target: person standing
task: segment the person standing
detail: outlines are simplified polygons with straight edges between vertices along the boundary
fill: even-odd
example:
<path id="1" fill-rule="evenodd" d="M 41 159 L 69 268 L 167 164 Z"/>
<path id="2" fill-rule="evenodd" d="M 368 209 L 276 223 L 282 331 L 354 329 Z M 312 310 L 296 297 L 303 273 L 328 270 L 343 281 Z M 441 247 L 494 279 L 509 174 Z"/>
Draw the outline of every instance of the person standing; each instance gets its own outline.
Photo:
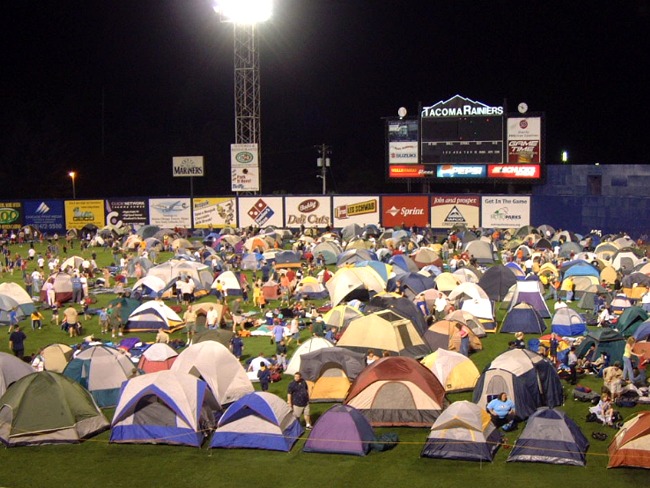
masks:
<path id="1" fill-rule="evenodd" d="M 257 373 L 257 376 L 259 380 L 262 391 L 268 391 L 269 385 L 271 381 L 271 371 L 265 363 L 261 363 L 260 368 Z"/>
<path id="2" fill-rule="evenodd" d="M 622 378 L 624 382 L 627 381 L 632 383 L 633 372 L 632 355 L 639 357 L 639 355 L 633 352 L 632 349 L 636 341 L 635 337 L 629 337 L 626 342 L 623 355 L 623 374 Z"/>
<path id="3" fill-rule="evenodd" d="M 300 372 L 296 372 L 294 375 L 294 380 L 288 385 L 287 396 L 287 402 L 293 412 L 294 417 L 298 419 L 303 415 L 306 425 L 307 430 L 312 428 L 310 415 L 309 398 L 309 394 L 307 382 L 303 379 Z"/>
<path id="4" fill-rule="evenodd" d="M 233 355 L 240 361 L 243 354 L 244 348 L 244 343 L 241 337 L 237 334 L 232 337 L 230 341 L 230 349 Z"/>
<path id="5" fill-rule="evenodd" d="M 193 339 L 196 333 L 196 327 L 197 313 L 193 310 L 193 306 L 190 304 L 188 306 L 183 318 L 184 318 L 185 326 L 187 334 L 187 340 L 189 346 L 193 343 Z"/>
<path id="6" fill-rule="evenodd" d="M 570 371 L 570 376 L 569 380 L 571 385 L 577 385 L 577 365 L 578 359 L 575 346 L 571 346 L 567 358 L 567 363 L 569 367 Z"/>
<path id="7" fill-rule="evenodd" d="M 11 334 L 14 330 L 18 329 L 19 323 L 17 312 L 17 308 L 12 308 L 9 312 L 8 316 L 9 320 L 9 327 L 8 334 Z"/>
<path id="8" fill-rule="evenodd" d="M 469 352 L 470 344 L 469 333 L 468 329 L 465 325 L 460 323 L 456 323 L 456 327 L 458 331 L 460 338 L 460 346 L 459 351 L 463 356 L 469 357 Z"/>
<path id="9" fill-rule="evenodd" d="M 24 357 L 24 342 L 27 338 L 20 328 L 20 325 L 16 325 L 14 331 L 10 334 L 9 341 L 9 348 L 11 349 L 15 356 L 21 359 Z"/>

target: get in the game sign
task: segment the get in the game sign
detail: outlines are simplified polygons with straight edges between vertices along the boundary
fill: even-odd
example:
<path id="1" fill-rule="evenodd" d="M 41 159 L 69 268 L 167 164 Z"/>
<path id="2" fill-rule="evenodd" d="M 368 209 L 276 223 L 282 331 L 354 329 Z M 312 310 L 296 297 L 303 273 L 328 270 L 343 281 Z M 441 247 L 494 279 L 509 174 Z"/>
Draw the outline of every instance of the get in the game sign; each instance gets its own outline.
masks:
<path id="1" fill-rule="evenodd" d="M 455 225 L 464 225 L 468 227 L 478 227 L 480 215 L 480 197 L 469 195 L 433 195 L 431 198 L 431 228 L 451 228 Z"/>
<path id="2" fill-rule="evenodd" d="M 530 224 L 530 196 L 500 196 L 486 196 L 482 197 L 482 226 L 489 228 L 518 228 Z"/>

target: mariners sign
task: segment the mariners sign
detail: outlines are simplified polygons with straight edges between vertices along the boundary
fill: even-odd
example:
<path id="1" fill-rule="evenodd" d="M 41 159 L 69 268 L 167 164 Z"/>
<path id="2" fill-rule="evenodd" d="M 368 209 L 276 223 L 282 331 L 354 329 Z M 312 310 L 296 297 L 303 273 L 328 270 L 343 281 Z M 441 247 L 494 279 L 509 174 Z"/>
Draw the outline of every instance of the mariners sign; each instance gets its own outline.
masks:
<path id="1" fill-rule="evenodd" d="M 183 157 L 173 157 L 173 177 L 191 177 L 196 176 L 200 177 L 204 175 L 204 171 L 203 156 L 187 156 Z"/>

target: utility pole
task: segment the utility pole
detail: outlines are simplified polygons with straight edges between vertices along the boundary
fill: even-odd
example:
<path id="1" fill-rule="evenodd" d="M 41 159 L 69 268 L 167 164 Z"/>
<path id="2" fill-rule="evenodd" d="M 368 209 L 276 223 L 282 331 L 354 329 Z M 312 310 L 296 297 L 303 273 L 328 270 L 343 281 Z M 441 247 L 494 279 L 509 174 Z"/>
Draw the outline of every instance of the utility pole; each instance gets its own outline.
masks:
<path id="1" fill-rule="evenodd" d="M 322 194 L 325 195 L 326 193 L 326 173 L 327 169 L 331 164 L 330 158 L 326 156 L 331 153 L 331 147 L 325 144 L 318 146 L 314 146 L 319 150 L 320 156 L 317 160 L 317 167 L 321 168 L 321 174 L 317 176 L 322 179 Z"/>

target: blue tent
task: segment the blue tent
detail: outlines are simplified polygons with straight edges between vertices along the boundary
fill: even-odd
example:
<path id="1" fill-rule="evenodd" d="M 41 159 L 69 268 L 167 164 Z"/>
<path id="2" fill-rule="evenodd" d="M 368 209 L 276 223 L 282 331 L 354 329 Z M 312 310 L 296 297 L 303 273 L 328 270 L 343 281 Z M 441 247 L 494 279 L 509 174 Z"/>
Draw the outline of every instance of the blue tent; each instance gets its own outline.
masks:
<path id="1" fill-rule="evenodd" d="M 206 436 L 206 431 L 214 426 L 214 412 L 220 408 L 219 404 L 205 382 L 190 374 L 165 370 L 136 377 L 129 380 L 122 385 L 119 402 L 113 417 L 110 440 L 111 443 L 137 443 L 183 445 L 200 447 Z"/>
<path id="2" fill-rule="evenodd" d="M 596 278 L 600 279 L 600 273 L 597 268 L 586 262 L 583 262 L 573 265 L 567 269 L 562 278 L 565 279 L 572 276 L 576 277 L 581 276 L 592 276 Z"/>
<path id="3" fill-rule="evenodd" d="M 545 331 L 546 327 L 544 320 L 531 304 L 523 302 L 513 307 L 507 314 L 502 324 L 500 332 L 505 333 L 512 333 L 519 332 L 535 334 L 541 334 Z"/>
<path id="4" fill-rule="evenodd" d="M 648 340 L 650 337 L 650 320 L 647 320 L 638 326 L 633 336 L 637 341 L 644 340 Z"/>
<path id="5" fill-rule="evenodd" d="M 583 335 L 587 329 L 586 321 L 584 317 L 574 310 L 568 307 L 564 307 L 557 310 L 551 321 L 552 332 L 557 334 L 563 337 L 568 336 L 576 336 Z"/>
<path id="6" fill-rule="evenodd" d="M 375 435 L 369 422 L 356 408 L 346 405 L 335 405 L 320 416 L 303 448 L 303 452 L 322 453 L 345 454 L 364 456 L 371 450 L 371 443 L 375 441 Z"/>
<path id="7" fill-rule="evenodd" d="M 528 419 L 526 426 L 521 435 L 517 440 L 507 460 L 509 462 L 534 462 L 580 466 L 586 466 L 586 453 L 590 444 L 575 422 L 567 416 L 564 412 L 546 407 L 541 407 L 532 415 Z"/>
<path id="8" fill-rule="evenodd" d="M 288 452 L 304 431 L 298 420 L 294 417 L 290 408 L 284 400 L 273 394 L 266 392 L 254 392 L 246 395 L 233 403 L 219 420 L 217 428 L 210 443 L 210 448 L 242 448 L 272 450 Z"/>

